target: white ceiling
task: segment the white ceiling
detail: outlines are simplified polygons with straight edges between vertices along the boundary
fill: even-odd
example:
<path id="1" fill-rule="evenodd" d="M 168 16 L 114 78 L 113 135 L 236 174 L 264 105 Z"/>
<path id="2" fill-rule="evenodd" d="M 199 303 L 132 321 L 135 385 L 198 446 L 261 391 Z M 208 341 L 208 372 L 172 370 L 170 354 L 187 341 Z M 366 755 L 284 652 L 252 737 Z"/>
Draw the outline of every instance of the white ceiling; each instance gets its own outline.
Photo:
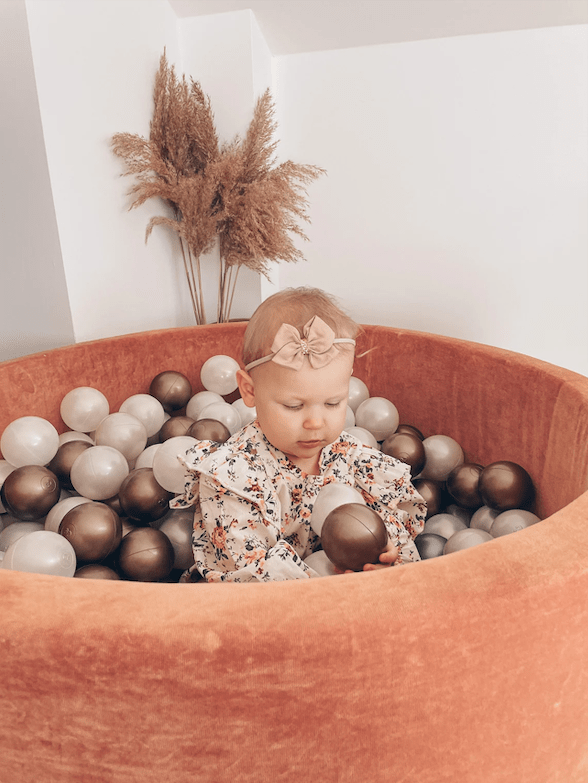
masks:
<path id="1" fill-rule="evenodd" d="M 588 23 L 588 0 L 168 0 L 178 17 L 189 17 L 252 9 L 273 55 L 279 55 L 464 35 Z"/>

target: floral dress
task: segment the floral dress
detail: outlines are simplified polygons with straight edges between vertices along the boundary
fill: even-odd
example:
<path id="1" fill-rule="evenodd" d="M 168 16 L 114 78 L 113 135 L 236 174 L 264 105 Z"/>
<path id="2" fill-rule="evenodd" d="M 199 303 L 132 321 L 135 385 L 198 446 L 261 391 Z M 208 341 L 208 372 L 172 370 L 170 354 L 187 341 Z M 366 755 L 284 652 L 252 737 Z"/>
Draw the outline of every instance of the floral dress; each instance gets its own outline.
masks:
<path id="1" fill-rule="evenodd" d="M 314 501 L 322 487 L 331 482 L 345 483 L 359 491 L 367 504 L 383 517 L 390 538 L 399 548 L 398 564 L 420 560 L 413 538 L 423 530 L 426 513 L 425 502 L 412 485 L 408 465 L 362 444 L 344 431 L 335 442 L 324 448 L 320 456 L 320 475 L 308 474 L 301 470 L 281 451 L 270 444 L 259 428 L 257 422 L 252 422 L 221 445 L 208 441 L 200 441 L 186 453 L 187 476 L 184 493 L 171 500 L 171 508 L 195 507 L 193 545 L 195 564 L 181 581 L 190 581 L 196 570 L 209 582 L 227 581 L 236 582 L 292 580 L 319 577 L 318 573 L 304 562 L 305 558 L 320 547 L 320 540 L 309 525 Z"/>

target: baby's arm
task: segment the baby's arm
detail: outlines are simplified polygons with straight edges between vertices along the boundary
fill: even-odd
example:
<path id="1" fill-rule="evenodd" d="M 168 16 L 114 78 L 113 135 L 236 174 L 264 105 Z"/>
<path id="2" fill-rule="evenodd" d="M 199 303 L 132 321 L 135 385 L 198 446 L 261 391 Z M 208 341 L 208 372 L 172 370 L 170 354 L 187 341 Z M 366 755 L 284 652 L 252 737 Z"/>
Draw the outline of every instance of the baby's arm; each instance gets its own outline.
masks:
<path id="1" fill-rule="evenodd" d="M 277 526 L 265 519 L 259 506 L 229 490 L 209 476 L 200 475 L 200 515 L 196 515 L 195 529 L 193 538 L 195 561 L 198 568 L 208 581 L 229 581 L 238 582 L 261 581 L 277 581 L 309 578 L 315 573 L 304 562 L 288 542 L 279 538 L 280 532 Z"/>

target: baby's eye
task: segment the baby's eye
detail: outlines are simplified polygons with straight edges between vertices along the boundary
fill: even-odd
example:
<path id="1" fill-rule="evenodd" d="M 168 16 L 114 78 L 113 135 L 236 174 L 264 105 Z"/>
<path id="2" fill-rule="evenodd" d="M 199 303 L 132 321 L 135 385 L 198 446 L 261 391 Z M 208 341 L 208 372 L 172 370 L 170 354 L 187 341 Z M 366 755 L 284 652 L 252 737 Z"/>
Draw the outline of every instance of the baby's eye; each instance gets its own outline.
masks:
<path id="1" fill-rule="evenodd" d="M 340 401 L 334 402 L 327 402 L 326 405 L 327 407 L 336 408 L 340 406 L 342 401 L 341 399 Z"/>
<path id="2" fill-rule="evenodd" d="M 299 410 L 303 407 L 302 406 L 301 404 L 293 405 L 284 404 L 284 407 L 288 410 L 297 411 L 295 410 Z"/>

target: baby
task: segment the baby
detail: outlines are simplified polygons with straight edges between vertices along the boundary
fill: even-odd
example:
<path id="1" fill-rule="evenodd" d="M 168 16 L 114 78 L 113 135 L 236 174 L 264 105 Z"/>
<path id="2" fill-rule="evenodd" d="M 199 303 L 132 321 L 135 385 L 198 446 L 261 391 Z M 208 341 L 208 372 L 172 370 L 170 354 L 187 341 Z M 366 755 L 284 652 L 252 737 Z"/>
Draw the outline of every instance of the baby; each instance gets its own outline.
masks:
<path id="1" fill-rule="evenodd" d="M 201 440 L 186 454 L 187 478 L 185 493 L 171 501 L 172 508 L 195 507 L 193 542 L 195 564 L 181 581 L 190 581 L 196 570 L 208 581 L 249 582 L 315 578 L 320 575 L 303 561 L 321 546 L 309 523 L 314 503 L 321 488 L 331 482 L 344 483 L 360 491 L 367 505 L 382 515 L 390 541 L 378 564 L 365 564 L 366 571 L 420 559 L 413 539 L 423 530 L 426 505 L 411 483 L 409 467 L 343 432 L 354 358 L 355 339 L 360 327 L 344 313 L 329 295 L 315 288 L 285 289 L 264 301 L 251 318 L 245 331 L 243 357 L 245 368 L 236 374 L 243 403 L 256 410 L 256 419 L 221 445 Z"/>

